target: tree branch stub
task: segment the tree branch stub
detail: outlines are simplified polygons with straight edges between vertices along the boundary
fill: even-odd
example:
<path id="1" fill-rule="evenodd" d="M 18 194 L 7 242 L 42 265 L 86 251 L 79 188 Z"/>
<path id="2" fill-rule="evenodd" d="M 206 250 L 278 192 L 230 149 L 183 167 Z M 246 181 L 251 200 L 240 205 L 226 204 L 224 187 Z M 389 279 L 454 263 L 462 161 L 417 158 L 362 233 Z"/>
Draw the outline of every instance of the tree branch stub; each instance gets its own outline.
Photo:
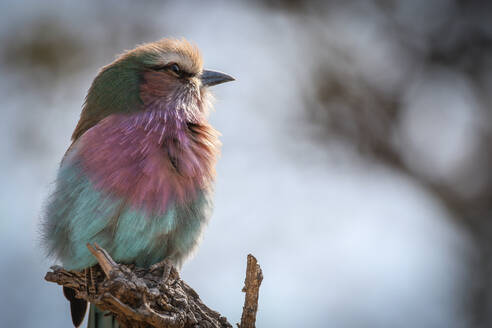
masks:
<path id="1" fill-rule="evenodd" d="M 259 289 L 263 279 L 262 271 L 256 259 L 252 254 L 248 254 L 247 261 L 246 276 L 245 281 L 245 285 L 242 290 L 245 294 L 245 300 L 242 313 L 241 322 L 238 326 L 240 328 L 255 328 L 256 318 L 258 307 Z"/>

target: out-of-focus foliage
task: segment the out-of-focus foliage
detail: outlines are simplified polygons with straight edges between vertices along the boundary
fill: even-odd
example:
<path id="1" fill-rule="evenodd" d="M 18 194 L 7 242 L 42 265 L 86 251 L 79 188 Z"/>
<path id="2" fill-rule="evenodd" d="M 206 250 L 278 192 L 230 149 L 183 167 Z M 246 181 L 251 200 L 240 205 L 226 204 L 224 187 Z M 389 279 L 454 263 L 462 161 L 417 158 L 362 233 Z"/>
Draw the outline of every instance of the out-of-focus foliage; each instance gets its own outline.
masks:
<path id="1" fill-rule="evenodd" d="M 477 328 L 492 325 L 492 40 L 492 3 L 487 1 L 305 1 L 271 1 L 262 2 L 272 10 L 284 10 L 303 22 L 308 53 L 316 54 L 307 60 L 312 64 L 312 82 L 306 87 L 305 98 L 307 118 L 322 128 L 315 137 L 320 142 L 342 141 L 364 155 L 414 179 L 441 200 L 459 224 L 470 232 L 480 249 L 480 257 L 469 285 L 473 301 L 469 309 Z"/>

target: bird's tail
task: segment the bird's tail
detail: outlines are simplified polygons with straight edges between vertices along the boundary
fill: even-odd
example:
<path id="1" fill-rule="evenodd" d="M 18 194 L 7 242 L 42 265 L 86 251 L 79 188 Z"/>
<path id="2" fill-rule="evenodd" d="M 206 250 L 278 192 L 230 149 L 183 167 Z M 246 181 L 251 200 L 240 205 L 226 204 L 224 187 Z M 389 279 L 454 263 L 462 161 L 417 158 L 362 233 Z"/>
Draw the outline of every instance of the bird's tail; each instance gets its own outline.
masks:
<path id="1" fill-rule="evenodd" d="M 107 312 L 102 311 L 95 306 L 96 305 L 91 304 L 90 306 L 88 323 L 87 328 L 120 328 L 114 316 L 106 314 Z"/>
<path id="2" fill-rule="evenodd" d="M 75 327 L 79 327 L 84 319 L 87 307 L 87 303 L 85 300 L 81 299 L 75 297 L 76 293 L 72 288 L 66 287 L 64 285 L 63 290 L 64 295 L 70 303 L 70 305 L 72 322 Z"/>

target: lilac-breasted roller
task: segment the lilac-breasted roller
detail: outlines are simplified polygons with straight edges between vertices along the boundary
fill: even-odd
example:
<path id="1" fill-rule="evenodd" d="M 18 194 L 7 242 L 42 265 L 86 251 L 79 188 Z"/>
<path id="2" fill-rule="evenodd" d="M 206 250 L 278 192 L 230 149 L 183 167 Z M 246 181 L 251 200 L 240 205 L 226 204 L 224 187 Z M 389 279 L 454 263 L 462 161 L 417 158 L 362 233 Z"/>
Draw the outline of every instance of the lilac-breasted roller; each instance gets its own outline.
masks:
<path id="1" fill-rule="evenodd" d="M 61 163 L 56 182 L 56 187 L 48 202 L 43 221 L 43 239 L 49 254 L 58 258 L 67 270 L 80 270 L 95 265 L 96 261 L 86 247 L 86 243 L 97 243 L 108 251 L 117 262 L 146 267 L 166 259 L 178 268 L 196 247 L 211 213 L 213 184 L 215 172 L 214 168 L 220 145 L 217 131 L 206 121 L 211 107 L 211 97 L 208 87 L 235 79 L 226 74 L 202 69 L 201 55 L 196 47 L 184 40 L 164 39 L 156 42 L 142 45 L 121 55 L 112 63 L 102 68 L 89 89 L 79 121 L 72 136 L 72 142 Z M 80 326 L 88 304 L 75 298 L 73 290 L 65 288 L 64 293 L 71 302 L 72 319 L 75 326 Z M 91 305 L 88 327 L 115 327 L 114 318 L 103 316 L 99 310 Z"/>

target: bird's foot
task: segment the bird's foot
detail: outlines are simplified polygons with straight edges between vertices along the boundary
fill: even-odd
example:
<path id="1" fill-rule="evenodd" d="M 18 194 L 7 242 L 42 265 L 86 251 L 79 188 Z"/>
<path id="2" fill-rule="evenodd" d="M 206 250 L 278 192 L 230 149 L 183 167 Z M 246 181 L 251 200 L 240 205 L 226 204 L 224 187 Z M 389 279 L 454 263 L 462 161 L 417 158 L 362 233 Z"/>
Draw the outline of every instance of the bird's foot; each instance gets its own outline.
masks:
<path id="1" fill-rule="evenodd" d="M 162 261 L 154 264 L 149 268 L 151 272 L 158 270 L 162 270 L 161 283 L 161 284 L 165 284 L 166 283 L 170 276 L 171 270 L 173 266 L 171 262 L 167 259 L 166 259 Z"/>
<path id="2" fill-rule="evenodd" d="M 86 281 L 87 291 L 89 295 L 95 295 L 96 293 L 96 282 L 95 275 L 96 275 L 94 267 L 92 267 L 84 269 L 85 279 Z"/>

